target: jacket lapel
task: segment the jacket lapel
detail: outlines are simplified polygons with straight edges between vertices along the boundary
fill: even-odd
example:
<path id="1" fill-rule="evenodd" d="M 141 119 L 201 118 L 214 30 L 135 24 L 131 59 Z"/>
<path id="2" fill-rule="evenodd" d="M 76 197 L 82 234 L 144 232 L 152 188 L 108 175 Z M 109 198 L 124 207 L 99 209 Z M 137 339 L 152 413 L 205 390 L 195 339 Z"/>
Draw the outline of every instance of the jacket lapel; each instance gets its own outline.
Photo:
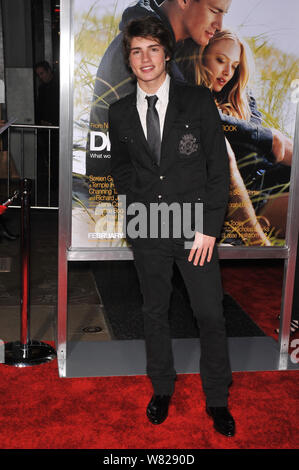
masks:
<path id="1" fill-rule="evenodd" d="M 173 164 L 171 156 L 171 152 L 169 150 L 169 146 L 170 144 L 168 138 L 170 132 L 173 126 L 174 121 L 176 120 L 178 116 L 180 111 L 179 104 L 179 97 L 177 93 L 175 93 L 175 85 L 173 80 L 171 78 L 170 85 L 169 96 L 169 100 L 165 118 L 163 132 L 161 147 L 161 164 L 160 164 L 162 171 L 165 171 L 165 168 L 172 164 Z"/>
<path id="2" fill-rule="evenodd" d="M 131 102 L 128 111 L 126 115 L 126 120 L 131 130 L 133 130 L 134 136 L 134 140 L 136 143 L 136 148 L 141 149 L 147 153 L 148 157 L 152 160 L 151 152 L 143 130 L 139 115 L 136 104 L 136 93 L 131 95 Z M 138 154 L 142 155 L 143 153 L 142 151 Z"/>
<path id="3" fill-rule="evenodd" d="M 169 95 L 169 100 L 167 109 L 165 117 L 163 132 L 162 139 L 161 151 L 163 152 L 163 146 L 164 146 L 168 136 L 170 130 L 171 130 L 173 122 L 174 122 L 179 112 L 178 101 L 177 103 L 178 97 L 175 92 L 175 87 L 174 82 L 171 78 L 170 84 Z"/>

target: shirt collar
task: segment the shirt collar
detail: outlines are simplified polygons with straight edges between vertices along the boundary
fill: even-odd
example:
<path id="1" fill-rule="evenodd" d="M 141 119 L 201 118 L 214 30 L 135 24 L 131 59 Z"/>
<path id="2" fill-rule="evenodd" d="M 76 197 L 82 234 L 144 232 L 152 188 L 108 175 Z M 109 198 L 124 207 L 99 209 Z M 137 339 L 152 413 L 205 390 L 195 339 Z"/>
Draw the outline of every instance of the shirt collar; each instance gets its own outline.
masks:
<path id="1" fill-rule="evenodd" d="M 163 83 L 154 95 L 156 95 L 161 103 L 167 103 L 169 98 L 170 77 L 169 74 L 166 74 L 166 77 Z M 150 96 L 150 94 L 143 91 L 137 81 L 137 103 L 141 103 L 146 101 L 146 96 Z"/>

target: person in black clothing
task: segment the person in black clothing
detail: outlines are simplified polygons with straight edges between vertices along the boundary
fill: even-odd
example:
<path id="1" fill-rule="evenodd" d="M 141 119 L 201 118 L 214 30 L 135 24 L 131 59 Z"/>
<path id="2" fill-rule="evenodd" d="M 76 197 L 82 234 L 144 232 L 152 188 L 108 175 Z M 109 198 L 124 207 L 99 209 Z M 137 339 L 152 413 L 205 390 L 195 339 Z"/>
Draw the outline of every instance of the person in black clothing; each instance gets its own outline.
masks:
<path id="1" fill-rule="evenodd" d="M 47 61 L 43 61 L 35 64 L 35 71 L 41 82 L 38 89 L 38 93 L 36 111 L 36 123 L 41 125 L 50 126 L 59 126 L 59 81 L 52 69 Z"/>
<path id="2" fill-rule="evenodd" d="M 127 195 L 127 209 L 142 205 L 149 217 L 139 222 L 142 235 L 136 236 L 130 229 L 129 216 L 126 225 L 126 237 L 131 242 L 138 276 L 143 297 L 143 312 L 147 367 L 147 373 L 153 385 L 153 395 L 147 407 L 147 416 L 152 424 L 161 424 L 167 417 L 168 409 L 175 386 L 176 373 L 174 366 L 169 325 L 168 311 L 172 285 L 173 265 L 177 265 L 186 284 L 194 314 L 200 328 L 200 343 L 201 347 L 200 372 L 206 399 L 206 412 L 213 418 L 215 430 L 231 438 L 235 432 L 234 420 L 228 409 L 228 390 L 232 380 L 222 302 L 222 289 L 217 250 L 215 242 L 220 233 L 227 205 L 229 188 L 229 166 L 225 140 L 218 112 L 210 91 L 203 87 L 179 84 L 167 73 L 169 61 L 172 55 L 172 41 L 168 30 L 158 18 L 146 17 L 129 22 L 124 35 L 124 48 L 126 61 L 137 79 L 137 85 L 134 92 L 111 105 L 109 111 L 109 123 L 111 146 L 111 171 L 119 195 Z M 177 219 L 170 217 L 169 233 L 164 233 L 166 218 L 162 216 L 157 228 L 150 211 L 161 202 L 169 208 L 174 204 L 184 211 L 185 203 L 190 204 L 194 230 L 190 243 L 185 244 L 188 236 L 176 227 Z M 195 213 L 198 202 L 203 205 L 203 223 L 201 227 Z"/>
<path id="3" fill-rule="evenodd" d="M 59 168 L 59 131 L 52 128 L 50 136 L 50 152 L 49 149 L 49 131 L 45 130 L 40 130 L 38 134 L 38 160 L 37 164 L 38 172 L 38 204 L 48 204 L 48 183 L 49 171 L 51 176 L 51 205 L 57 205 L 58 201 L 58 182 L 59 178 L 58 174 Z M 47 61 L 43 61 L 35 64 L 35 71 L 41 83 L 39 84 L 36 108 L 36 123 L 43 126 L 59 126 L 59 82 L 58 78 Z"/>

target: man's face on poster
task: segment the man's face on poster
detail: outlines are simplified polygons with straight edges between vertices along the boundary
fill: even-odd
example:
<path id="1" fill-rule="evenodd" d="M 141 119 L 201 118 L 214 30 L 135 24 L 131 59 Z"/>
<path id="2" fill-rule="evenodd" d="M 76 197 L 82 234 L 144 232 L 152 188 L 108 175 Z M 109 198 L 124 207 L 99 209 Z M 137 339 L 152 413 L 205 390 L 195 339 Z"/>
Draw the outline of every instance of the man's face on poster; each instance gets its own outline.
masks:
<path id="1" fill-rule="evenodd" d="M 177 0 L 180 2 L 182 10 L 182 18 L 185 38 L 190 37 L 198 44 L 206 46 L 217 30 L 222 30 L 223 17 L 228 11 L 232 0 L 199 0 L 201 1 L 193 0 Z"/>

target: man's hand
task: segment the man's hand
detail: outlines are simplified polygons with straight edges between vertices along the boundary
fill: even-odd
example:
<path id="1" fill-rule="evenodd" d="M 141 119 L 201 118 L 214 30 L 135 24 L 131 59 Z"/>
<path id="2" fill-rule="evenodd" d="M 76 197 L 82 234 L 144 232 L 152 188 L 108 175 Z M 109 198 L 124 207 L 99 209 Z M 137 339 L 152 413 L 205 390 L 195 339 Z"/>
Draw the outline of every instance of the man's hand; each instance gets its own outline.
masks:
<path id="1" fill-rule="evenodd" d="M 216 238 L 211 236 L 205 235 L 199 232 L 196 232 L 194 242 L 189 254 L 188 261 L 192 263 L 192 259 L 194 265 L 197 266 L 200 259 L 200 266 L 203 266 L 205 261 L 210 262 L 212 256 Z"/>

